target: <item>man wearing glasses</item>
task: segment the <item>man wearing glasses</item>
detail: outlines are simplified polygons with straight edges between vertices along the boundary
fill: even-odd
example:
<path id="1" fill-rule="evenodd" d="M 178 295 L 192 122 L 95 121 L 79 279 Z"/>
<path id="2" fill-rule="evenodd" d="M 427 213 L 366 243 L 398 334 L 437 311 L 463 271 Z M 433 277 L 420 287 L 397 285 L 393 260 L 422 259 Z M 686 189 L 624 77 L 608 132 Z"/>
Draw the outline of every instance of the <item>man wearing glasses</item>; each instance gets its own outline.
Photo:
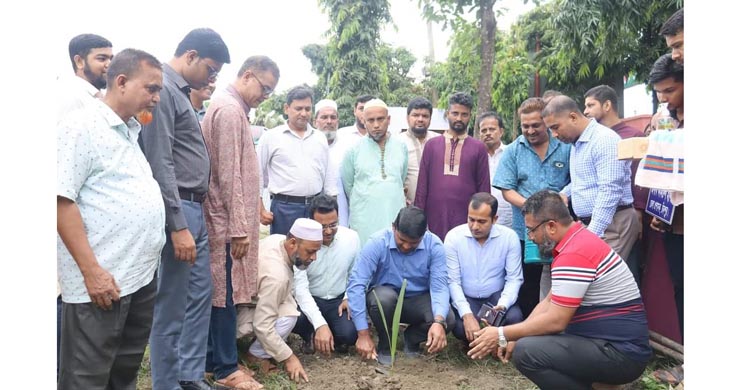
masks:
<path id="1" fill-rule="evenodd" d="M 350 272 L 360 248 L 360 242 L 357 232 L 339 225 L 337 198 L 326 195 L 317 195 L 310 204 L 310 212 L 313 219 L 323 226 L 323 239 L 321 248 L 317 251 L 317 259 L 305 270 L 294 269 L 294 295 L 302 314 L 298 319 L 293 332 L 299 334 L 303 339 L 303 353 L 311 353 L 317 351 L 328 357 L 332 351 L 347 352 L 347 347 L 355 344 L 357 337 L 357 332 L 348 309 L 348 301 L 345 291 Z"/>
<path id="2" fill-rule="evenodd" d="M 244 61 L 234 82 L 216 97 L 211 104 L 202 123 L 204 136 L 211 161 L 211 178 L 205 206 L 210 254 L 211 273 L 214 283 L 210 324 L 209 351 L 207 358 L 207 371 L 212 372 L 217 383 L 230 388 L 251 389 L 259 386 L 248 372 L 238 369 L 238 357 L 236 343 L 237 314 L 235 304 L 249 304 L 257 293 L 259 226 L 261 222 L 261 209 L 259 169 L 248 117 L 249 110 L 256 107 L 268 97 L 262 82 L 275 86 L 279 77 L 279 69 L 275 62 L 265 56 L 253 56 Z"/>
<path id="3" fill-rule="evenodd" d="M 211 389 L 204 378 L 211 300 L 212 283 L 209 256 L 208 234 L 203 213 L 203 202 L 209 189 L 210 160 L 199 122 L 189 98 L 190 89 L 200 89 L 214 82 L 223 64 L 231 62 L 228 49 L 219 34 L 209 28 L 199 28 L 189 32 L 179 44 L 172 59 L 163 65 L 163 88 L 160 93 L 160 99 L 150 123 L 144 123 L 139 142 L 160 187 L 166 210 L 167 242 L 163 251 L 158 273 L 158 291 L 150 340 L 153 388 L 167 390 L 194 389 L 198 390 Z"/>

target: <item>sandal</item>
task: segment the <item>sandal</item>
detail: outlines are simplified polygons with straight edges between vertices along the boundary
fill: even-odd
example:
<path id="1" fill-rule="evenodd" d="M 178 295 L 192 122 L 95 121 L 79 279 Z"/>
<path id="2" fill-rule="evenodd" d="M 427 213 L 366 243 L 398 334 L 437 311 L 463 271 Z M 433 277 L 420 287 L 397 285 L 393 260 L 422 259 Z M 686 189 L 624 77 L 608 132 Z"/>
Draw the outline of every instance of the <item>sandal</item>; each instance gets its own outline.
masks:
<path id="1" fill-rule="evenodd" d="M 255 380 L 252 376 L 247 374 L 244 370 L 238 369 L 226 378 L 214 381 L 216 384 L 233 389 L 242 390 L 260 390 L 264 388 L 264 386 Z"/>
<path id="2" fill-rule="evenodd" d="M 654 378 L 663 383 L 666 383 L 675 386 L 679 384 L 683 381 L 684 377 L 684 370 L 682 365 L 665 369 L 655 370 L 652 374 Z"/>

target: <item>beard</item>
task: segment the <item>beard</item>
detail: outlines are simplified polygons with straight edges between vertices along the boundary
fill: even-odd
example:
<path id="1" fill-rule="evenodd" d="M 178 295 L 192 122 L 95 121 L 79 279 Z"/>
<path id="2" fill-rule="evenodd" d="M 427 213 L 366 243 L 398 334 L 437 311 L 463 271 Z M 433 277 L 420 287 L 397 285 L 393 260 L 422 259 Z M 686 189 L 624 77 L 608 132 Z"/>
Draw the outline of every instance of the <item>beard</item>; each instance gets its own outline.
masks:
<path id="1" fill-rule="evenodd" d="M 467 129 L 467 125 L 460 121 L 456 121 L 449 124 L 451 129 L 452 130 L 457 134 L 461 134 L 465 133 Z"/>
<path id="2" fill-rule="evenodd" d="M 336 139 L 337 131 L 335 130 L 322 130 L 322 131 L 326 137 L 326 138 L 328 142 L 332 142 Z"/>
<path id="3" fill-rule="evenodd" d="M 356 126 L 358 129 L 365 129 L 365 126 L 363 122 L 361 121 L 355 116 L 355 120 Z"/>
<path id="4" fill-rule="evenodd" d="M 292 261 L 295 267 L 301 271 L 303 271 L 307 269 L 309 265 L 309 263 L 305 263 L 304 261 L 300 259 L 298 253 L 295 253 L 291 258 Z"/>
<path id="5" fill-rule="evenodd" d="M 96 76 L 91 70 L 87 62 L 84 67 L 84 74 L 86 77 L 95 88 L 100 89 L 106 88 L 106 79 L 104 75 Z"/>
<path id="6" fill-rule="evenodd" d="M 376 142 L 380 142 L 378 141 L 382 140 L 386 133 L 387 132 L 385 132 L 378 134 L 374 134 L 370 132 L 368 132 L 369 137 L 375 141 Z"/>
<path id="7" fill-rule="evenodd" d="M 541 258 L 553 258 L 553 251 L 557 243 L 552 240 L 546 233 L 542 231 L 543 239 L 542 243 L 537 244 Z"/>
<path id="8" fill-rule="evenodd" d="M 410 129 L 412 133 L 416 136 L 420 138 L 426 135 L 426 133 L 428 129 L 427 128 L 423 128 L 415 127 Z"/>

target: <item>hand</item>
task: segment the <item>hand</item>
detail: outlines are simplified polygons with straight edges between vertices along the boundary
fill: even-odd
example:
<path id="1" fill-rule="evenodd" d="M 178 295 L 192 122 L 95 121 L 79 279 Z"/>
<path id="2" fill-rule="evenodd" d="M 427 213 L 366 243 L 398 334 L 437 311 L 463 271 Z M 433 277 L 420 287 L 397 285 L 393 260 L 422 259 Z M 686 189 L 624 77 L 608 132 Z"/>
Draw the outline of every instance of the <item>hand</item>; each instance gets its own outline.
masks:
<path id="1" fill-rule="evenodd" d="M 428 332 L 426 344 L 425 344 L 428 348 L 427 352 L 431 354 L 439 352 L 444 349 L 447 344 L 445 329 L 442 324 L 436 322 L 431 325 Z"/>
<path id="2" fill-rule="evenodd" d="M 174 249 L 175 259 L 179 261 L 183 261 L 187 262 L 192 266 L 195 262 L 197 255 L 195 242 L 191 233 L 187 228 L 180 230 L 171 232 L 171 237 Z"/>
<path id="3" fill-rule="evenodd" d="M 112 302 L 119 300 L 119 296 L 120 290 L 111 274 L 103 268 L 97 265 L 95 268 L 90 271 L 83 274 L 85 286 L 92 301 L 95 305 L 105 310 L 110 310 L 112 307 Z"/>
<path id="4" fill-rule="evenodd" d="M 514 341 L 509 341 L 507 347 L 505 348 L 498 347 L 498 355 L 503 363 L 508 363 L 511 359 L 513 350 L 515 346 L 516 342 Z"/>
<path id="5" fill-rule="evenodd" d="M 233 260 L 238 260 L 244 258 L 248 251 L 250 243 L 250 240 L 248 236 L 241 237 L 232 237 L 230 245 L 231 251 L 231 255 Z"/>
<path id="6" fill-rule="evenodd" d="M 260 220 L 261 224 L 266 226 L 270 225 L 273 221 L 274 216 L 272 212 L 271 212 L 264 209 L 260 211 Z"/>
<path id="7" fill-rule="evenodd" d="M 363 360 L 372 360 L 377 359 L 377 354 L 376 349 L 368 330 L 360 331 L 355 345 L 357 351 Z"/>
<path id="8" fill-rule="evenodd" d="M 654 218 L 653 216 L 651 221 L 650 226 L 652 229 L 663 233 L 671 230 L 671 226 L 662 221 L 655 217 Z"/>
<path id="9" fill-rule="evenodd" d="M 347 312 L 347 319 L 351 321 L 351 316 L 350 312 L 348 308 L 348 299 L 343 299 L 341 303 L 338 307 L 338 314 L 340 318 L 343 314 L 343 310 Z"/>
<path id="10" fill-rule="evenodd" d="M 462 317 L 465 331 L 465 336 L 469 342 L 473 341 L 475 337 L 475 333 L 481 329 L 479 323 L 475 317 L 472 313 L 467 313 Z"/>
<path id="11" fill-rule="evenodd" d="M 482 329 L 475 333 L 475 339 L 470 344 L 471 350 L 467 353 L 471 359 L 479 359 L 483 358 L 497 348 L 498 338 L 498 328 L 490 326 Z"/>
<path id="12" fill-rule="evenodd" d="M 501 311 L 505 311 L 506 309 L 507 308 L 503 305 L 497 305 L 493 307 L 494 310 Z"/>
<path id="13" fill-rule="evenodd" d="M 304 379 L 305 382 L 309 382 L 308 378 L 301 363 L 297 357 L 293 353 L 288 359 L 284 361 L 285 366 L 285 370 L 292 381 L 300 382 L 300 379 Z"/>
<path id="14" fill-rule="evenodd" d="M 315 331 L 314 344 L 315 350 L 320 352 L 324 355 L 329 357 L 334 348 L 334 339 L 330 329 L 328 325 L 322 325 Z"/>

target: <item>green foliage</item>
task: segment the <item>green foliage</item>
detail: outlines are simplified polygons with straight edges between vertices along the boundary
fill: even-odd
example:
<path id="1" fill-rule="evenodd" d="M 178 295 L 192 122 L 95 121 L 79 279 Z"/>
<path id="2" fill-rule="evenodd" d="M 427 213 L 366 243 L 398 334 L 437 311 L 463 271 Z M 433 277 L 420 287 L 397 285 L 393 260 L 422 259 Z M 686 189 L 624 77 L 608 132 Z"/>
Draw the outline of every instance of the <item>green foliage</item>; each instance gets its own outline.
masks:
<path id="1" fill-rule="evenodd" d="M 273 128 L 284 123 L 285 121 L 283 110 L 284 103 L 286 102 L 286 96 L 288 90 L 280 93 L 273 93 L 268 99 L 263 102 L 256 108 L 254 120 L 252 122 L 253 125 L 263 126 L 269 129 Z"/>
<path id="2" fill-rule="evenodd" d="M 403 279 L 402 285 L 399 294 L 393 316 L 390 333 L 388 330 L 388 325 L 383 307 L 375 291 L 373 291 L 382 321 L 384 325 L 388 339 L 391 357 L 391 369 L 395 361 L 395 357 L 399 333 L 400 320 L 403 306 L 404 296 L 407 284 L 407 280 Z"/>

